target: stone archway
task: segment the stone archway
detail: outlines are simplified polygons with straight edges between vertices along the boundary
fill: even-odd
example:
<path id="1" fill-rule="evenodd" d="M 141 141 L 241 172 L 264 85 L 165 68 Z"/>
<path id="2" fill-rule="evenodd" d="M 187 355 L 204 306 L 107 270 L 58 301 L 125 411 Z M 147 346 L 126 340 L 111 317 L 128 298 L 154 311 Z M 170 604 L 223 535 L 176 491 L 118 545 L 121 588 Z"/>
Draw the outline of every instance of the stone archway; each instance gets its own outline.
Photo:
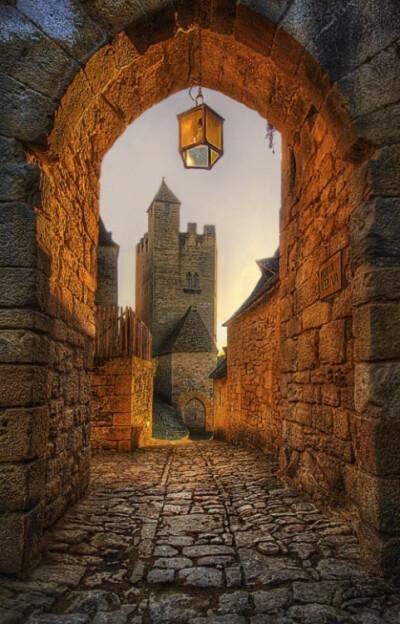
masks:
<path id="1" fill-rule="evenodd" d="M 185 424 L 188 426 L 189 430 L 193 429 L 193 431 L 213 431 L 213 419 L 214 421 L 213 405 L 209 398 L 202 393 L 197 391 L 192 391 L 178 398 L 178 406 Z M 187 410 L 188 406 L 194 408 L 192 416 L 194 417 L 193 423 Z M 190 420 L 187 422 L 187 417 Z"/>
<path id="2" fill-rule="evenodd" d="M 190 432 L 199 433 L 205 432 L 206 414 L 205 408 L 202 402 L 198 398 L 193 398 L 185 405 L 183 413 L 183 419 L 185 424 L 189 429 Z"/>
<path id="3" fill-rule="evenodd" d="M 1 528 L 4 545 L 0 569 L 16 573 L 34 561 L 39 551 L 41 532 L 86 490 L 89 478 L 90 361 L 94 304 L 99 175 L 101 158 L 124 128 L 146 108 L 196 81 L 218 90 L 257 110 L 282 132 L 283 150 L 280 292 L 281 411 L 285 466 L 295 452 L 301 456 L 291 482 L 302 490 L 302 470 L 322 469 L 332 486 L 335 503 L 357 511 L 366 547 L 374 551 L 375 562 L 392 569 L 398 556 L 400 535 L 398 430 L 400 348 L 398 336 L 399 228 L 399 93 L 396 87 L 399 8 L 390 3 L 339 2 L 323 10 L 318 2 L 306 13 L 300 0 L 284 3 L 252 2 L 253 9 L 223 0 L 173 3 L 141 3 L 142 9 L 115 10 L 112 3 L 83 3 L 71 0 L 60 32 L 35 3 L 25 6 L 25 13 L 10 5 L 1 8 L 8 37 L 3 41 L 2 110 L 0 129 L 2 150 L 0 227 L 5 243 L 1 250 L 2 387 L 0 391 L 2 434 L 1 470 L 4 501 Z M 335 300 L 320 302 L 317 275 L 322 262 L 339 250 L 343 256 L 344 288 Z M 316 395 L 310 421 L 303 423 L 304 385 Z M 338 420 L 327 424 L 324 419 L 329 408 L 337 408 Z M 311 495 L 323 499 L 317 480 Z M 288 385 L 295 386 L 295 396 L 287 394 Z M 343 438 L 341 422 L 349 432 Z"/>

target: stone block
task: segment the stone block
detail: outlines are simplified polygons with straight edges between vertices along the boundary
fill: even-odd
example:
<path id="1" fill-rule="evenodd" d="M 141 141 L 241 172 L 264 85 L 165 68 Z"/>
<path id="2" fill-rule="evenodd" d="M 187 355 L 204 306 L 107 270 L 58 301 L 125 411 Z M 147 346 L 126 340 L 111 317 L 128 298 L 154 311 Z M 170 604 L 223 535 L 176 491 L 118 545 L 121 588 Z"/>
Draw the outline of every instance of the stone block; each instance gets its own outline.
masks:
<path id="1" fill-rule="evenodd" d="M 307 434 L 303 427 L 293 422 L 283 421 L 282 424 L 282 442 L 290 447 L 295 449 L 299 451 L 303 451 L 306 447 L 309 442 Z"/>
<path id="2" fill-rule="evenodd" d="M 6 574 L 11 574 L 26 573 L 29 569 L 37 560 L 40 552 L 41 541 L 43 526 L 43 513 L 41 508 L 38 507 L 26 513 L 8 513 L 0 515 L 0 540 L 2 547 L 0 550 L 0 572 Z"/>
<path id="3" fill-rule="evenodd" d="M 0 365 L 0 376 L 2 380 L 0 387 L 0 407 L 11 407 L 35 405 L 45 403 L 49 397 L 51 388 L 48 383 L 48 375 L 47 368 L 42 366 L 22 365 Z"/>
<path id="4" fill-rule="evenodd" d="M 127 27 L 136 20 L 144 16 L 144 9 L 139 0 L 95 0 L 86 4 L 85 8 L 99 25 L 106 31 L 111 34 L 115 34 Z M 160 0 L 153 3 L 155 9 L 163 6 L 163 2 Z"/>
<path id="5" fill-rule="evenodd" d="M 266 56 L 270 54 L 273 39 L 276 27 L 272 22 L 260 16 L 256 17 L 252 11 L 240 4 L 238 5 L 236 19 L 234 29 L 234 36 L 237 41 Z"/>
<path id="6" fill-rule="evenodd" d="M 295 3 L 299 11 L 302 4 L 306 4 L 306 9 L 302 18 L 302 22 L 317 24 L 322 19 L 318 17 L 319 12 L 332 17 L 323 32 L 307 46 L 315 58 L 328 73 L 331 81 L 335 81 L 353 69 L 361 65 L 397 39 L 400 26 L 400 13 L 398 5 L 395 6 L 391 0 L 366 0 L 347 4 L 344 11 L 342 4 L 335 2 L 329 3 L 332 8 L 322 11 L 318 0 L 307 2 Z M 311 32 L 309 26 L 305 33 L 316 32 L 316 28 Z M 331 54 L 334 48 L 336 54 Z"/>
<path id="7" fill-rule="evenodd" d="M 21 142 L 9 137 L 1 136 L 0 139 L 0 166 L 8 165 L 6 166 L 24 164 L 26 161 L 26 157 L 24 148 Z"/>
<path id="8" fill-rule="evenodd" d="M 385 304 L 369 304 L 356 309 L 353 315 L 353 332 L 355 339 L 354 357 L 356 361 L 374 361 L 394 359 L 400 359 L 400 304 L 396 303 L 387 303 Z"/>
<path id="9" fill-rule="evenodd" d="M 4 204 L 0 211 L 0 266 L 9 267 L 13 266 L 20 267 L 35 267 L 37 262 L 36 221 L 36 213 L 28 206 L 24 204 Z"/>
<path id="10" fill-rule="evenodd" d="M 129 412 L 116 414 L 114 415 L 112 420 L 112 424 L 116 426 L 130 426 L 131 424 L 132 416 L 130 410 Z"/>
<path id="11" fill-rule="evenodd" d="M 42 332 L 49 332 L 49 320 L 47 316 L 36 311 L 27 309 L 16 309 L 18 308 L 8 309 L 0 309 L 0 328 L 3 329 L 27 329 L 36 330 Z"/>
<path id="12" fill-rule="evenodd" d="M 400 420 L 395 421 L 386 419 L 373 419 L 363 416 L 354 416 L 352 419 L 352 439 L 355 457 L 358 465 L 361 470 L 377 476 L 386 477 L 400 476 Z"/>
<path id="13" fill-rule="evenodd" d="M 398 477 L 394 478 L 384 478 L 369 474 L 359 470 L 354 464 L 344 466 L 344 480 L 346 496 L 355 504 L 363 521 L 372 526 L 375 530 L 384 532 L 392 535 L 400 533 L 400 481 Z"/>
<path id="14" fill-rule="evenodd" d="M 359 137 L 371 142 L 378 147 L 384 147 L 391 144 L 399 143 L 400 139 L 400 103 L 395 103 L 387 106 L 386 107 L 359 117 L 353 121 L 355 129 Z"/>
<path id="15" fill-rule="evenodd" d="M 332 321 L 321 327 L 319 334 L 319 358 L 321 363 L 326 364 L 340 364 L 344 362 L 346 358 L 346 338 L 345 334 L 346 324 L 344 319 Z"/>
<path id="16" fill-rule="evenodd" d="M 24 511 L 30 510 L 39 503 L 44 493 L 45 473 L 45 457 L 22 463 L 0 463 L 0 497 L 2 510 L 7 512 Z"/>
<path id="17" fill-rule="evenodd" d="M 369 302 L 375 301 L 400 300 L 400 267 L 377 267 L 361 266 L 356 272 L 352 282 L 352 304 L 355 306 Z"/>
<path id="18" fill-rule="evenodd" d="M 400 230 L 400 200 L 396 198 L 379 198 L 371 202 L 362 204 L 359 208 L 353 211 L 350 222 L 351 226 L 352 262 L 356 267 L 365 263 L 376 266 L 383 265 L 399 265 L 400 247 L 400 242 L 398 234 Z"/>
<path id="19" fill-rule="evenodd" d="M 302 321 L 302 326 L 303 330 L 306 330 L 316 328 L 329 322 L 331 315 L 331 304 L 328 302 L 317 301 L 317 302 L 307 308 L 303 310 L 301 317 Z"/>
<path id="20" fill-rule="evenodd" d="M 40 142 L 44 140 L 53 125 L 54 113 L 57 103 L 49 98 L 40 94 L 33 90 L 28 88 L 5 74 L 0 74 L 0 102 L 2 113 L 0 117 L 0 133 L 25 142 Z"/>
<path id="21" fill-rule="evenodd" d="M 58 5 L 57 15 L 50 11 L 51 3 L 46 1 L 38 4 L 35 0 L 21 0 L 17 8 L 35 24 L 58 46 L 66 51 L 79 62 L 83 62 L 97 49 L 105 42 L 106 34 L 91 18 L 78 0 L 69 0 L 68 4 Z"/>
<path id="22" fill-rule="evenodd" d="M 331 406 L 336 407 L 340 405 L 340 389 L 336 385 L 330 384 L 324 384 L 321 389 L 321 399 L 323 404 Z"/>
<path id="23" fill-rule="evenodd" d="M 29 205 L 33 206 L 39 203 L 40 199 L 40 193 L 39 189 L 40 175 L 39 169 L 36 165 L 30 164 L 21 164 L 17 165 L 4 165 L 0 166 L 0 201 L 5 202 L 25 202 Z"/>
<path id="24" fill-rule="evenodd" d="M 379 418 L 391 419 L 400 421 L 400 362 L 393 361 L 393 362 L 367 363 L 360 363 L 355 366 L 355 384 L 354 388 L 355 404 L 355 408 L 359 414 L 363 414 Z"/>
<path id="25" fill-rule="evenodd" d="M 351 436 L 350 435 L 350 418 L 353 413 L 343 408 L 334 410 L 333 419 L 333 435 L 337 438 L 344 440 L 349 440 Z"/>
<path id="26" fill-rule="evenodd" d="M 49 427 L 49 415 L 48 408 L 44 407 L 36 407 L 29 409 L 8 409 L 0 411 L 0 462 L 23 461 L 30 460 L 41 456 L 45 454 L 48 437 Z"/>
<path id="27" fill-rule="evenodd" d="M 49 361 L 50 347 L 50 343 L 47 337 L 41 334 L 26 330 L 15 330 L 17 329 L 3 330 L 0 329 L 0 363 L 46 363 Z"/>
<path id="28" fill-rule="evenodd" d="M 396 44 L 385 49 L 380 52 L 353 71 L 345 75 L 338 83 L 338 87 L 347 105 L 351 117 L 356 118 L 400 100 L 400 83 L 398 79 L 398 68 L 399 58 Z"/>
<path id="29" fill-rule="evenodd" d="M 317 352 L 317 335 L 315 331 L 310 331 L 300 335 L 297 340 L 297 370 L 311 369 L 314 368 L 318 361 Z"/>
<path id="30" fill-rule="evenodd" d="M 0 280 L 2 287 L 0 294 L 0 304 L 4 307 L 9 308 L 30 307 L 38 309 L 40 311 L 45 311 L 48 298 L 49 287 L 47 277 L 40 271 L 36 269 L 9 267 L 0 268 Z"/>
<path id="31" fill-rule="evenodd" d="M 324 405 L 312 405 L 312 423 L 314 428 L 325 433 L 330 434 L 332 433 L 333 421 L 333 412 L 332 407 Z"/>
<path id="32" fill-rule="evenodd" d="M 29 20 L 25 17 L 13 6 L 0 6 L 0 21 L 9 34 L 8 38 L 3 38 L 0 42 L 0 70 L 33 89 L 52 98 L 61 98 L 75 74 L 79 69 L 79 64 L 68 55 Z"/>
<path id="33" fill-rule="evenodd" d="M 375 195 L 381 197 L 392 197 L 400 195 L 400 145 L 391 145 L 378 151 L 370 161 L 366 165 L 370 171 L 371 181 Z"/>

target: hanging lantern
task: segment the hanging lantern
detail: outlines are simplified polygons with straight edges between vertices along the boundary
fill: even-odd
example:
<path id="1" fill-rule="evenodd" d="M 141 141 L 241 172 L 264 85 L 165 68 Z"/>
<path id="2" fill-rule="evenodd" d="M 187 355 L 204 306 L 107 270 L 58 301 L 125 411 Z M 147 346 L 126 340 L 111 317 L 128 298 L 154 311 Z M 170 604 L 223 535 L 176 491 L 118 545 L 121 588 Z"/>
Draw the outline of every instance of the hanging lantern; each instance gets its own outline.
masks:
<path id="1" fill-rule="evenodd" d="M 223 154 L 223 142 L 222 127 L 224 119 L 204 103 L 204 99 L 201 90 L 199 86 L 198 96 L 194 98 L 189 94 L 196 106 L 179 115 L 178 114 L 179 128 L 179 151 L 182 157 L 185 168 L 211 169 L 217 161 Z"/>

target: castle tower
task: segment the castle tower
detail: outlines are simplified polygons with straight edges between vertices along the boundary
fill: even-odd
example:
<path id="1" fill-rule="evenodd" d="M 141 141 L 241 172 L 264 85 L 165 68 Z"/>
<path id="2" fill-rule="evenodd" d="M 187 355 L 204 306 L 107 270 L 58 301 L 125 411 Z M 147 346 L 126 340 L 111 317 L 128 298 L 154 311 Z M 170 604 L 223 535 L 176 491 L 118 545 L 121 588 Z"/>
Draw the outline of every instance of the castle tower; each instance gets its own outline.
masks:
<path id="1" fill-rule="evenodd" d="M 95 301 L 97 306 L 118 305 L 118 264 L 119 246 L 112 240 L 112 233 L 107 231 L 101 217 L 99 220 L 99 236 L 97 250 L 97 285 Z"/>
<path id="2" fill-rule="evenodd" d="M 168 187 L 163 177 L 160 187 L 148 209 L 148 231 L 136 246 L 136 312 L 149 328 L 153 337 L 153 349 L 155 356 L 162 344 L 190 306 L 194 306 L 199 313 L 211 337 L 215 342 L 216 334 L 216 245 L 215 226 L 205 225 L 203 234 L 197 234 L 197 227 L 195 223 L 188 224 L 187 232 L 179 233 L 180 213 L 180 201 Z"/>
<path id="3" fill-rule="evenodd" d="M 197 430 L 212 429 L 212 381 L 209 377 L 216 364 L 217 349 L 215 345 L 216 333 L 216 265 L 217 258 L 215 228 L 212 224 L 204 226 L 203 234 L 198 234 L 196 223 L 189 223 L 186 232 L 179 232 L 180 202 L 168 187 L 164 179 L 148 210 L 148 231 L 136 246 L 136 312 L 148 326 L 153 336 L 153 354 L 157 360 L 157 370 L 155 382 L 155 390 L 161 400 L 179 409 L 188 427 Z"/>

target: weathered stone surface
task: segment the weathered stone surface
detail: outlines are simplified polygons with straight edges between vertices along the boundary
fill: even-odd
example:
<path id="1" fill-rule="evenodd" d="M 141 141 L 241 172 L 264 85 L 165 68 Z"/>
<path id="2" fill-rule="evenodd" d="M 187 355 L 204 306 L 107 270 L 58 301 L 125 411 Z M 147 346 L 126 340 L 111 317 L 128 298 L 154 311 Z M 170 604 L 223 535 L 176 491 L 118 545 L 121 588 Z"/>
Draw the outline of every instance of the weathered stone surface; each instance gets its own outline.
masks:
<path id="1" fill-rule="evenodd" d="M 0 365 L 0 374 L 4 382 L 0 388 L 0 407 L 27 406 L 41 404 L 45 402 L 48 397 L 49 390 L 46 384 L 47 378 L 47 372 L 45 367 L 27 365 L 23 366 L 11 365 Z"/>
<path id="2" fill-rule="evenodd" d="M 0 70 L 22 83 L 44 95 L 54 98 L 60 98 L 79 69 L 79 65 L 49 38 L 44 35 L 32 22 L 25 17 L 13 6 L 1 6 L 0 17 L 4 30 L 7 29 L 8 37 L 0 39 Z"/>
<path id="3" fill-rule="evenodd" d="M 369 203 L 365 203 L 352 213 L 351 224 L 352 258 L 356 266 L 365 263 L 376 265 L 398 265 L 398 258 L 400 246 L 397 235 L 400 227 L 399 218 L 399 200 L 395 198 L 382 198 Z"/>
<path id="4" fill-rule="evenodd" d="M 19 307 L 30 306 L 44 312 L 46 307 L 48 292 L 48 284 L 45 276 L 42 272 L 35 269 L 10 267 L 0 268 L 0 278 L 2 285 L 2 290 L 0 294 L 0 298 L 1 302 L 4 307 Z"/>
<path id="5" fill-rule="evenodd" d="M 22 85 L 12 78 L 2 74 L 0 77 L 0 82 L 1 104 L 3 113 L 0 120 L 0 133 L 28 142 L 34 142 L 43 139 L 53 124 L 54 114 L 56 104 L 50 99 Z"/>
<path id="6" fill-rule="evenodd" d="M 355 310 L 353 317 L 353 332 L 357 337 L 357 341 L 355 347 L 355 357 L 356 361 L 375 361 L 397 359 L 400 357 L 400 336 L 397 330 L 400 320 L 400 305 L 397 303 L 384 303 L 382 304 L 371 304 L 360 307 Z"/>
<path id="7" fill-rule="evenodd" d="M 244 573 L 247 583 L 254 584 L 278 584 L 289 580 L 293 581 L 307 579 L 309 575 L 294 562 L 280 557 L 271 558 L 249 549 L 239 549 L 239 554 Z"/>
<path id="8" fill-rule="evenodd" d="M 151 594 L 149 600 L 149 611 L 152 623 L 157 624 L 165 624 L 184 623 L 194 618 L 198 613 L 198 608 L 204 606 L 209 601 L 203 598 L 199 601 L 184 593 L 176 592 L 170 594 Z"/>
<path id="9" fill-rule="evenodd" d="M 290 603 L 290 591 L 286 588 L 277 588 L 279 589 L 263 590 L 252 593 L 252 598 L 254 602 L 256 613 L 267 613 L 286 606 Z"/>
<path id="10" fill-rule="evenodd" d="M 0 499 L 3 501 L 2 506 L 3 510 L 8 512 L 25 511 L 32 509 L 40 500 L 43 495 L 44 484 L 45 480 L 45 462 L 43 458 L 22 464 L 0 463 Z"/>
<path id="11" fill-rule="evenodd" d="M 0 462 L 24 461 L 44 455 L 47 443 L 49 427 L 49 412 L 47 407 L 38 407 L 29 409 L 8 409 L 0 411 Z"/>
<path id="12" fill-rule="evenodd" d="M 0 213 L 0 266 L 35 267 L 37 260 L 37 249 L 35 237 L 36 229 L 36 214 L 31 208 L 23 204 L 3 204 Z"/>
<path id="13" fill-rule="evenodd" d="M 49 38 L 57 43 L 60 47 L 65 49 L 69 54 L 81 62 L 88 58 L 93 51 L 99 47 L 105 40 L 105 34 L 100 28 L 89 16 L 83 8 L 82 5 L 75 0 L 68 0 L 67 4 L 60 6 L 60 11 L 56 14 L 50 11 L 47 2 L 43 2 L 39 4 L 30 0 L 21 0 L 18 5 L 18 9 L 35 24 L 39 26 L 41 30 L 45 32 Z"/>
<path id="14" fill-rule="evenodd" d="M 23 164 L 19 165 L 4 165 L 0 167 L 0 201 L 5 202 L 25 202 L 29 205 L 34 205 L 38 203 L 40 198 L 39 187 L 39 170 L 37 166 L 32 164 Z"/>
<path id="15" fill-rule="evenodd" d="M 391 419 L 397 419 L 400 399 L 400 383 L 399 379 L 400 371 L 400 365 L 394 361 L 392 362 L 366 363 L 358 363 L 355 368 L 355 389 L 354 393 L 356 412 L 366 415 Z"/>
<path id="16" fill-rule="evenodd" d="M 186 586 L 203 588 L 210 587 L 221 587 L 223 584 L 223 579 L 222 572 L 219 570 L 199 566 L 197 567 L 189 567 L 178 572 L 178 582 Z"/>

